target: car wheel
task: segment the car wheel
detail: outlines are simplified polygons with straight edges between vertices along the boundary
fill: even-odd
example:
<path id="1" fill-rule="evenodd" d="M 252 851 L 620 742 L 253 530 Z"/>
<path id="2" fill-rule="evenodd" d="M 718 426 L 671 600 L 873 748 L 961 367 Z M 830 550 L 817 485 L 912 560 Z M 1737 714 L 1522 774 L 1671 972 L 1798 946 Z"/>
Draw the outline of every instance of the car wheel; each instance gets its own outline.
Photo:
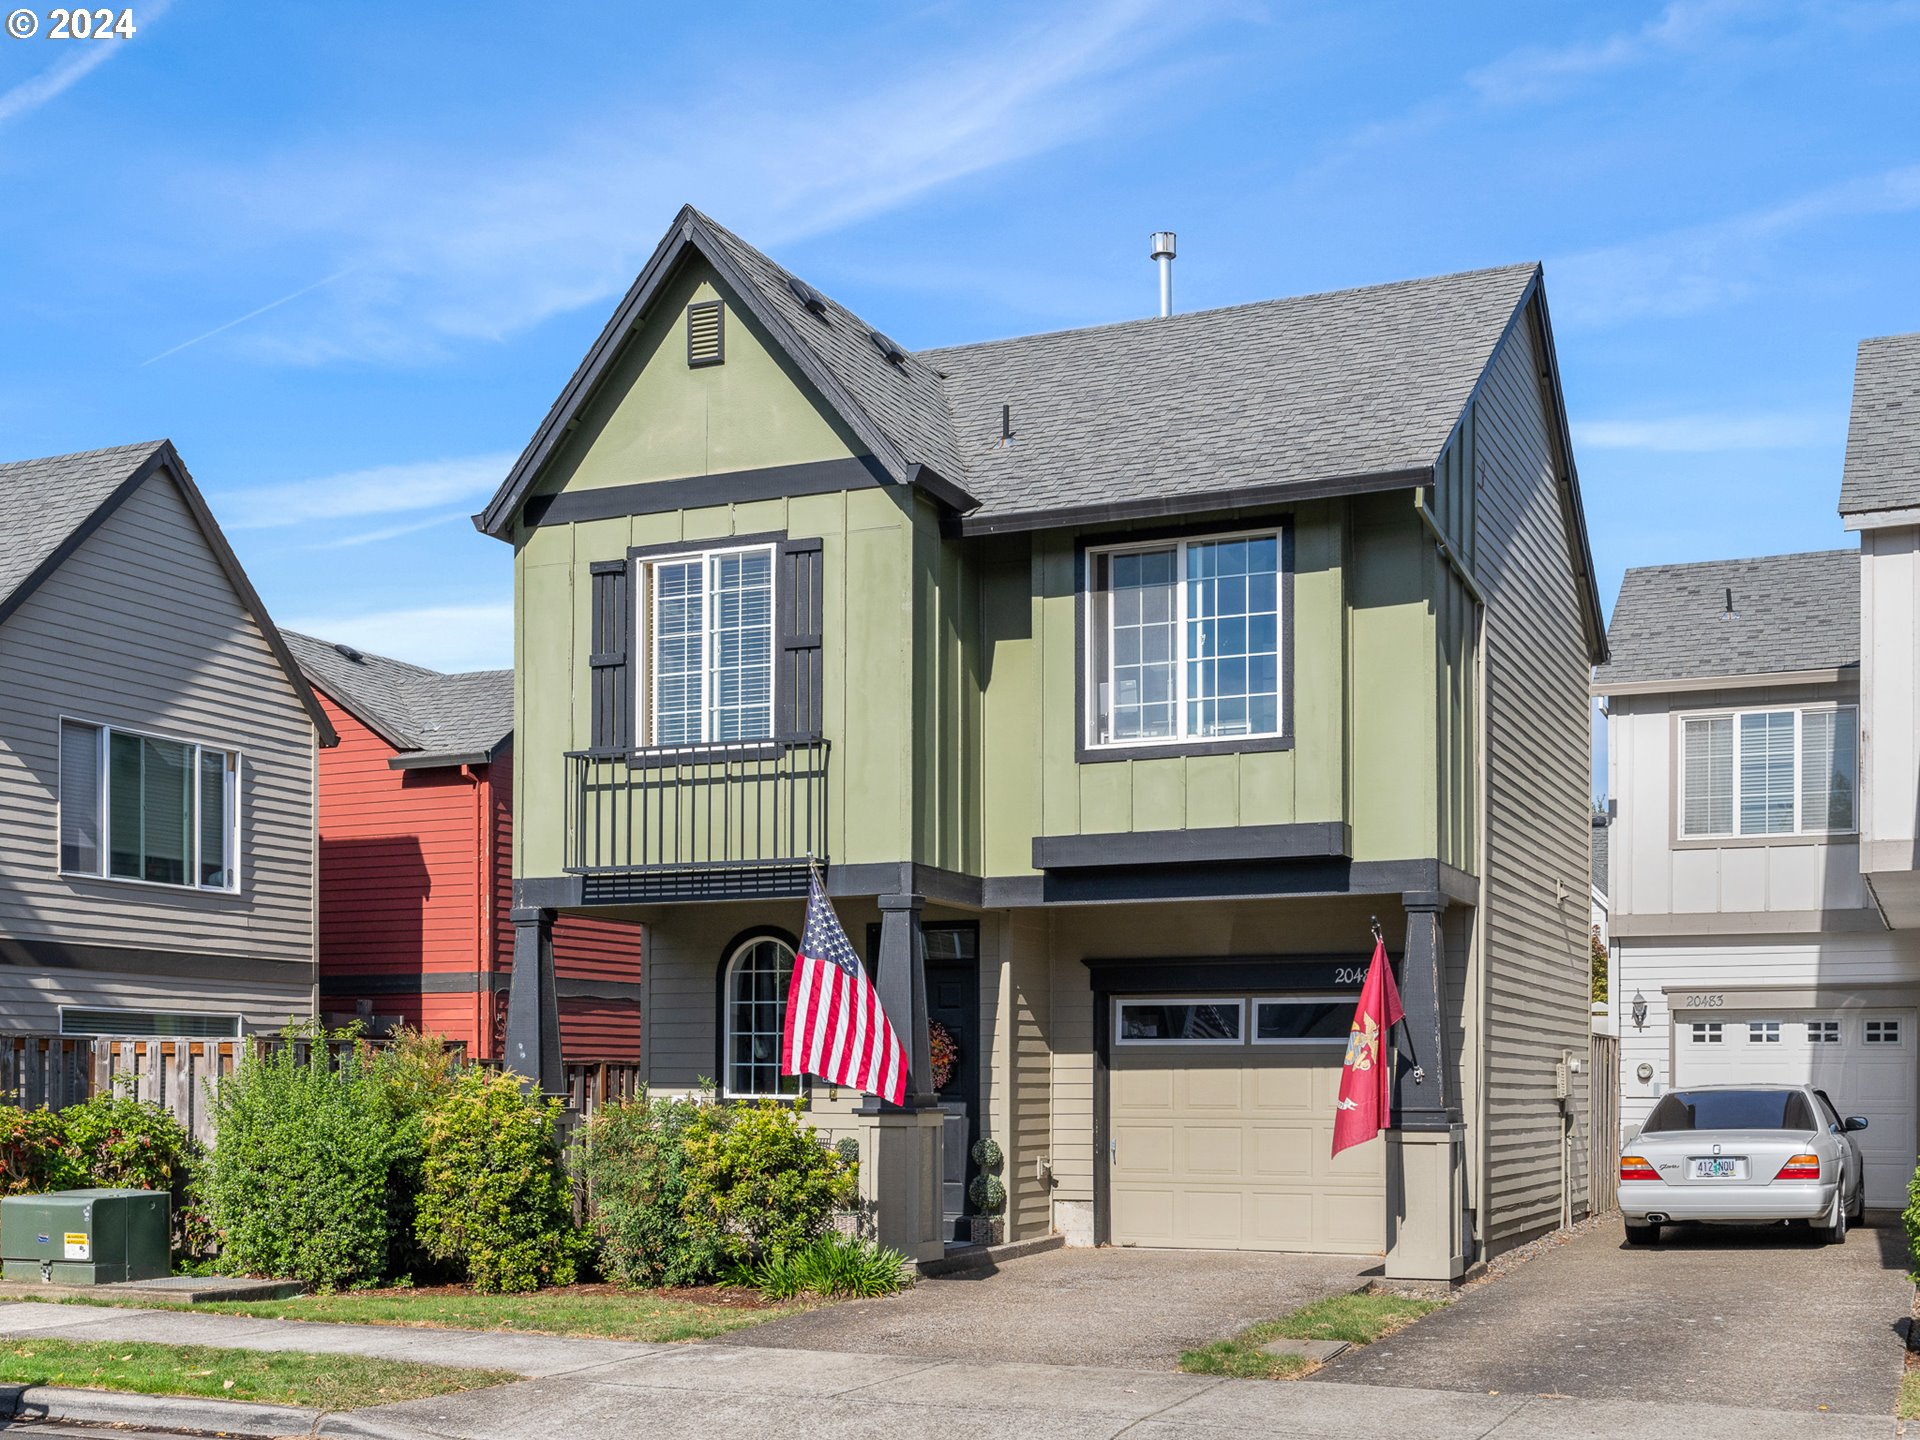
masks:
<path id="1" fill-rule="evenodd" d="M 1658 1242 L 1661 1227 L 1657 1224 L 1636 1224 L 1629 1221 L 1624 1224 L 1626 1238 L 1629 1244 L 1639 1246 L 1650 1246 Z"/>
<path id="2" fill-rule="evenodd" d="M 1864 1183 L 1857 1193 L 1856 1202 L 1848 1217 L 1849 1225 L 1854 1226 L 1864 1225 L 1866 1209 Z"/>
<path id="3" fill-rule="evenodd" d="M 1847 1210 L 1842 1197 L 1836 1196 L 1829 1223 L 1810 1227 L 1814 1243 L 1825 1245 L 1838 1245 L 1844 1243 L 1848 1226 Z"/>

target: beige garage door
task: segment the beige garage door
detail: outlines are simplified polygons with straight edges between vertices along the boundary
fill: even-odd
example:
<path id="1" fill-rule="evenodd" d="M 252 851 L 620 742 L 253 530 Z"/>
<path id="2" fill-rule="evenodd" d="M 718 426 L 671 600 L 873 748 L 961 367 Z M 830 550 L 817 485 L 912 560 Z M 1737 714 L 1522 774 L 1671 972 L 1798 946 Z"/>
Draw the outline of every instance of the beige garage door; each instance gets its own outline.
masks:
<path id="1" fill-rule="evenodd" d="M 1111 1240 L 1119 1245 L 1376 1254 L 1384 1248 L 1383 1142 L 1377 1139 L 1330 1159 L 1331 1134 L 1352 997 L 1242 997 L 1114 1000 L 1109 1057 L 1109 1188 Z"/>

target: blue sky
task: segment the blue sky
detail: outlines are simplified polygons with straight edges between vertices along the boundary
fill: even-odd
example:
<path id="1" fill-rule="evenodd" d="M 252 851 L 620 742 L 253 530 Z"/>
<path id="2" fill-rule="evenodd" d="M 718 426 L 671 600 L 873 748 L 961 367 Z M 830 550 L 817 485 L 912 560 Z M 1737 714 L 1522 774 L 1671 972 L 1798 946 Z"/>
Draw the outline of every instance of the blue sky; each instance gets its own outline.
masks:
<path id="1" fill-rule="evenodd" d="M 681 202 L 691 200 L 910 346 L 941 344 L 1139 316 L 1156 304 L 1148 232 L 1180 232 L 1176 303 L 1192 309 L 1534 258 L 1544 261 L 1603 593 L 1610 606 L 1626 565 L 1847 544 L 1834 512 L 1854 346 L 1862 336 L 1920 329 L 1920 3 L 1400 4 L 1109 0 L 1081 5 L 735 2 L 723 6 L 282 4 L 137 3 L 128 41 L 0 40 L 0 449 L 9 459 L 167 435 L 175 439 L 280 621 L 445 668 L 503 664 L 509 655 L 510 552 L 468 525 Z"/>

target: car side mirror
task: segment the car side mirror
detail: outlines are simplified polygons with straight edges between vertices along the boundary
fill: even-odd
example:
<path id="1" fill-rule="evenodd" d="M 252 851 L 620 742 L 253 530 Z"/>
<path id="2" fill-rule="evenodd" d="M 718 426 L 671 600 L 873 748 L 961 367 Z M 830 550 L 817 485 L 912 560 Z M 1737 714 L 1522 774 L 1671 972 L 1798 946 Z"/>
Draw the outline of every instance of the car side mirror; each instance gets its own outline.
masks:
<path id="1" fill-rule="evenodd" d="M 1844 1119 L 1843 1128 L 1845 1132 L 1853 1132 L 1868 1129 L 1869 1122 L 1867 1118 L 1862 1116 L 1851 1116 Z"/>

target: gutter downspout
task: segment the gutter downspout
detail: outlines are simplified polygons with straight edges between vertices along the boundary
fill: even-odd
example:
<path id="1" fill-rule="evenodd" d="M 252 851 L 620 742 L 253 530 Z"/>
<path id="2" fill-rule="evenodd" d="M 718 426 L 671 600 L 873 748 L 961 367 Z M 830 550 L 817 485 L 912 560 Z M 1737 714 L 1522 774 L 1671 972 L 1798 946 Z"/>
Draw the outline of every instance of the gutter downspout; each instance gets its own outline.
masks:
<path id="1" fill-rule="evenodd" d="M 1485 1254 L 1487 1232 L 1491 1219 L 1487 1204 L 1487 1178 L 1490 1168 L 1490 1150 L 1486 1019 L 1491 1007 L 1491 981 L 1487 955 L 1487 920 L 1489 897 L 1488 829 L 1487 820 L 1489 797 L 1487 750 L 1489 727 L 1487 696 L 1488 607 L 1485 594 L 1423 500 L 1425 491 L 1415 489 L 1415 510 L 1447 568 L 1458 578 L 1474 605 L 1474 757 L 1476 898 L 1468 961 L 1473 982 L 1468 988 L 1474 1056 L 1474 1142 L 1470 1164 L 1468 1194 L 1480 1234 L 1470 1237 L 1475 1247 L 1475 1259 Z"/>

